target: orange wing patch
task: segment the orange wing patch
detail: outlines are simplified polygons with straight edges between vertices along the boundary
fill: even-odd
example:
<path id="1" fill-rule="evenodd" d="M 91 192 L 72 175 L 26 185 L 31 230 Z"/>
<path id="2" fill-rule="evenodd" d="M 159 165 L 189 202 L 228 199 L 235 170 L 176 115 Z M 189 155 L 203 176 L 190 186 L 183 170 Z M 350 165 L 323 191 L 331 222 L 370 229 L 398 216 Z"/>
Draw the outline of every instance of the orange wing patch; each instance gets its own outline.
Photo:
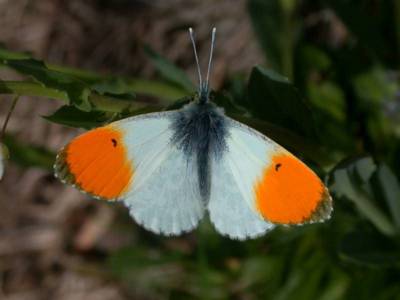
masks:
<path id="1" fill-rule="evenodd" d="M 272 158 L 271 164 L 264 170 L 262 178 L 257 182 L 254 189 L 255 191 L 257 208 L 264 218 L 270 222 L 282 224 L 297 224 L 306 222 L 314 219 L 313 215 L 317 213 L 321 206 L 328 215 L 331 210 L 330 203 L 330 197 L 326 189 L 320 179 L 302 162 L 290 154 L 278 154 Z M 323 204 L 329 199 L 328 207 Z"/>
<path id="2" fill-rule="evenodd" d="M 68 183 L 76 184 L 81 189 L 91 194 L 108 200 L 115 199 L 123 195 L 133 179 L 133 167 L 127 156 L 126 149 L 123 142 L 123 132 L 111 126 L 106 126 L 88 132 L 78 137 L 65 147 L 58 157 L 56 164 L 56 175 Z"/>

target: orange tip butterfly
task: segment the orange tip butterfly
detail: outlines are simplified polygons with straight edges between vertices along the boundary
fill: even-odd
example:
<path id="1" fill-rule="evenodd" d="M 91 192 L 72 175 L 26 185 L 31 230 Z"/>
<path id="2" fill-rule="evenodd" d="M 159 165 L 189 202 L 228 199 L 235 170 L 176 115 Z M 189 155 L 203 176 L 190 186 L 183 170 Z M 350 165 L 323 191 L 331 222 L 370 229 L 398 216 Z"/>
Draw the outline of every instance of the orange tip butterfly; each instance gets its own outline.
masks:
<path id="1" fill-rule="evenodd" d="M 216 31 L 213 27 L 211 47 L 206 80 L 202 79 L 193 32 L 190 27 L 189 32 L 194 51 L 199 77 L 199 90 L 192 102 L 178 110 L 153 113 L 127 118 L 87 132 L 73 140 L 61 150 L 56 159 L 55 175 L 65 183 L 70 184 L 96 198 L 112 201 L 122 201 L 128 208 L 131 216 L 141 225 L 152 232 L 171 236 L 194 230 L 207 211 L 212 223 L 218 232 L 233 239 L 243 240 L 260 236 L 281 224 L 289 225 L 319 222 L 329 219 L 332 211 L 332 199 L 323 183 L 311 169 L 281 146 L 259 132 L 226 116 L 222 110 L 209 101 L 209 76 Z"/>

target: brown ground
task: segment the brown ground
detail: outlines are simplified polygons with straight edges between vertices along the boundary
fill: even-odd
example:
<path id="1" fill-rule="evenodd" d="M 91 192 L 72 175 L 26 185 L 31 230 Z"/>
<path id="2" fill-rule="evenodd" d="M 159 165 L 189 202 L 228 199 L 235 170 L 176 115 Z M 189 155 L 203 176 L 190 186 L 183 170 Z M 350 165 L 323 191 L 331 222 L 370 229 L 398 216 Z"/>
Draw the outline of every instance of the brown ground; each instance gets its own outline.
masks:
<path id="1" fill-rule="evenodd" d="M 0 41 L 13 50 L 33 52 L 36 57 L 55 63 L 95 70 L 100 72 L 140 76 L 147 78 L 154 76 L 154 71 L 143 53 L 141 46 L 146 43 L 188 71 L 189 76 L 195 79 L 194 61 L 187 32 L 181 29 L 194 26 L 200 46 L 199 55 L 204 59 L 208 57 L 210 27 L 217 26 L 217 46 L 214 63 L 213 84 L 218 88 L 227 72 L 248 70 L 262 59 L 252 35 L 243 0 L 203 1 L 185 0 L 131 1 L 125 0 L 113 1 L 43 0 L 39 1 L 19 0 L 0 0 Z M 118 235 L 109 227 L 126 212 L 121 208 L 91 201 L 71 188 L 65 187 L 54 179 L 51 173 L 35 168 L 23 169 L 12 163 L 8 165 L 4 179 L 0 183 L 0 299 L 18 300 L 27 299 L 75 299 L 128 299 L 125 290 L 115 282 L 98 275 L 91 265 L 89 253 L 94 251 L 107 252 L 134 242 L 137 227 L 132 221 L 129 235 Z M 39 116 L 51 114 L 60 104 L 53 100 L 22 97 L 7 130 L 23 142 L 46 146 L 54 152 L 75 135 L 76 131 L 46 122 Z M 2 96 L 0 100 L 0 124 L 2 124 L 11 99 Z M 18 78 L 16 74 L 0 69 L 0 79 L 7 80 Z M 137 299 L 145 297 L 138 288 Z"/>

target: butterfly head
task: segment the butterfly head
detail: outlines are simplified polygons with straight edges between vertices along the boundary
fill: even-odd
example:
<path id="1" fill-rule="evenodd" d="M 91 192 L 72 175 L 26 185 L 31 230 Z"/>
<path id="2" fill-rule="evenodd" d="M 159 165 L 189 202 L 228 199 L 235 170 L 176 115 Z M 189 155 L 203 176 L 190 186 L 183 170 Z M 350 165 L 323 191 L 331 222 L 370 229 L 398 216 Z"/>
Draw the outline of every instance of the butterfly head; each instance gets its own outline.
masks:
<path id="1" fill-rule="evenodd" d="M 198 98 L 200 103 L 205 103 L 209 100 L 209 96 L 210 92 L 208 85 L 204 82 L 199 88 L 198 94 Z"/>
<path id="2" fill-rule="evenodd" d="M 199 87 L 198 92 L 199 102 L 203 104 L 209 101 L 209 96 L 210 91 L 209 84 L 209 79 L 212 59 L 215 42 L 216 28 L 214 27 L 212 31 L 212 36 L 210 49 L 210 53 L 208 62 L 208 66 L 206 79 L 207 80 L 203 81 L 201 72 L 200 65 L 197 53 L 196 45 L 194 37 L 194 33 L 192 28 L 189 28 L 189 33 L 190 37 L 193 47 L 195 57 L 197 68 L 199 80 Z"/>

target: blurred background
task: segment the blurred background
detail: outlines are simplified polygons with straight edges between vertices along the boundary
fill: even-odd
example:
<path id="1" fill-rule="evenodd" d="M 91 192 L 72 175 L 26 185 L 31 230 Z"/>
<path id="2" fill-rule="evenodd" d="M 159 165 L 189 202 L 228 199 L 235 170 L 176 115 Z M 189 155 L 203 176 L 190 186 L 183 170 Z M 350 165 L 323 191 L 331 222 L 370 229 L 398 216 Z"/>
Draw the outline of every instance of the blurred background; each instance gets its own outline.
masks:
<path id="1" fill-rule="evenodd" d="M 14 94 L 22 95 L 10 121 L 4 141 L 12 156 L 0 185 L 0 299 L 75 299 L 306 299 L 400 299 L 400 72 L 400 2 L 395 0 L 247 0 L 167 0 L 69 0 L 0 0 L 0 125 L 4 122 Z M 55 153 L 79 132 L 110 120 L 149 111 L 181 106 L 194 91 L 197 80 L 193 54 L 187 30 L 190 25 L 195 29 L 200 59 L 204 66 L 208 57 L 211 28 L 217 26 L 217 37 L 212 76 L 215 100 L 230 115 L 260 130 L 302 158 L 325 180 L 333 195 L 335 208 L 332 219 L 325 223 L 291 228 L 282 227 L 258 239 L 244 242 L 230 240 L 217 234 L 206 219 L 195 232 L 178 237 L 167 238 L 147 232 L 130 219 L 127 211 L 122 205 L 105 203 L 89 199 L 72 188 L 64 186 L 53 177 L 52 168 Z"/>

